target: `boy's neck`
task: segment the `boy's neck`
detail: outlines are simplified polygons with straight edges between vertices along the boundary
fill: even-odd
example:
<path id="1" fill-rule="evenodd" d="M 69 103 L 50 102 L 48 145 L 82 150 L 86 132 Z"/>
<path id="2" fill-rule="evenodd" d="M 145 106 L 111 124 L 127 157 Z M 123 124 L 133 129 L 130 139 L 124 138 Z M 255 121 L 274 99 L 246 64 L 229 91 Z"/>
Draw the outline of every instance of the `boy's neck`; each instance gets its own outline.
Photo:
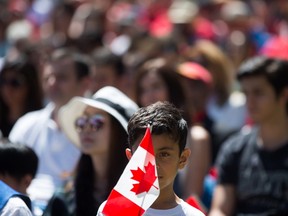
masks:
<path id="1" fill-rule="evenodd" d="M 180 199 L 174 192 L 172 193 L 166 193 L 161 191 L 159 196 L 156 200 L 152 205 L 151 208 L 156 209 L 160 209 L 162 210 L 174 208 L 180 203 Z"/>

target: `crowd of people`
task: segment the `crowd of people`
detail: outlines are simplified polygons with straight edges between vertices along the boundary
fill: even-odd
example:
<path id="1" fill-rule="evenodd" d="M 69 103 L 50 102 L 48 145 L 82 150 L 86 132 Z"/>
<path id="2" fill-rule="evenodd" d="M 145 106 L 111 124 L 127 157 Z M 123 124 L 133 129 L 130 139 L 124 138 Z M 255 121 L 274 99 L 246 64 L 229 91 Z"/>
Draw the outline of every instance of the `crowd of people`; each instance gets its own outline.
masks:
<path id="1" fill-rule="evenodd" d="M 162 108 L 157 102 L 168 102 L 177 108 L 187 123 L 186 146 L 191 153 L 173 180 L 173 192 L 179 197 L 208 215 L 288 215 L 288 166 L 286 158 L 288 143 L 288 2 L 284 0 L 163 0 L 159 1 L 139 0 L 14 0 L 0 2 L 0 127 L 1 137 L 0 154 L 0 188 L 9 192 L 0 205 L 0 212 L 10 212 L 4 207 L 11 195 L 17 205 L 24 204 L 23 215 L 31 209 L 34 215 L 96 215 L 99 207 L 107 198 L 128 162 L 125 152 L 130 134 L 127 128 L 131 116 L 141 108 L 154 106 Z"/>

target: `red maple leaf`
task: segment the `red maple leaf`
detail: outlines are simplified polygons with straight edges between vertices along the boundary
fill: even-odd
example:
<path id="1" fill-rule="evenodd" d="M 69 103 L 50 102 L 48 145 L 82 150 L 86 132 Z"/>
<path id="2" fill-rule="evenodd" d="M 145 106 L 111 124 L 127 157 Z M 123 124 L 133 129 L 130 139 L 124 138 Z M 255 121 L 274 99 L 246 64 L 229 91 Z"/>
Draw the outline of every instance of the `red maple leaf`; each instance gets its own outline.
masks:
<path id="1" fill-rule="evenodd" d="M 143 172 L 138 166 L 138 169 L 136 170 L 131 170 L 133 177 L 130 178 L 133 179 L 139 182 L 140 183 L 133 184 L 133 188 L 130 190 L 133 192 L 137 195 L 143 192 L 148 192 L 153 185 L 153 184 L 157 177 L 155 174 L 155 165 L 153 165 L 149 162 L 147 166 L 143 167 L 145 168 L 145 172 Z"/>

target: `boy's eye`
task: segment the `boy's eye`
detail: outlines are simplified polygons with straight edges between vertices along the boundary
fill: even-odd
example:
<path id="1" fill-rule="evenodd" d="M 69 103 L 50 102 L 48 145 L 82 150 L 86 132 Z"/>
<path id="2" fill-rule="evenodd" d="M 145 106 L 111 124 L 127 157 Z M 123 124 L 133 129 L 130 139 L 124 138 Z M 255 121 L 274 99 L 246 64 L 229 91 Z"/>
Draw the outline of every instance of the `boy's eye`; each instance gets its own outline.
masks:
<path id="1" fill-rule="evenodd" d="M 158 157 L 163 158 L 171 156 L 170 155 L 170 154 L 166 152 L 162 152 L 158 154 Z"/>

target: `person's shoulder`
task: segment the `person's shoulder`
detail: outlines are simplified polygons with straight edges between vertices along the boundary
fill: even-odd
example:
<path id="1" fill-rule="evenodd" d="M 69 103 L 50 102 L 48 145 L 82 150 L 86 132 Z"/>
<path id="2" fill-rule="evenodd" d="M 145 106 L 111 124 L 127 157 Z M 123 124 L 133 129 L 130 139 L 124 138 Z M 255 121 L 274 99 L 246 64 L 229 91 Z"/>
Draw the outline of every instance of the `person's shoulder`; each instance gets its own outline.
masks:
<path id="1" fill-rule="evenodd" d="M 183 200 L 182 199 L 180 204 L 182 207 L 183 211 L 185 214 L 185 216 L 205 216 L 205 214 L 199 210 L 194 207 L 190 205 L 186 202 Z"/>
<path id="2" fill-rule="evenodd" d="M 31 212 L 25 203 L 21 198 L 17 197 L 14 197 L 10 198 L 5 206 L 0 213 L 1 213 L 1 216 L 32 216 L 32 214 Z"/>
<path id="3" fill-rule="evenodd" d="M 257 128 L 252 127 L 248 126 L 244 126 L 240 131 L 232 135 L 225 141 L 222 147 L 222 151 L 226 151 L 237 152 L 241 151 L 249 142 L 248 142 L 251 138 L 256 137 L 257 132 Z"/>
<path id="4" fill-rule="evenodd" d="M 32 125 L 30 126 L 35 125 L 35 124 L 39 118 L 39 114 L 42 112 L 40 110 L 36 111 L 29 112 L 20 117 L 16 122 L 14 126 L 14 127 L 18 127 L 16 126 L 21 125 L 22 128 L 24 123 L 26 125 L 24 126 Z"/>
<path id="5" fill-rule="evenodd" d="M 23 131 L 29 130 L 32 128 L 38 127 L 38 126 L 48 119 L 51 114 L 52 113 L 48 111 L 47 108 L 45 108 L 35 111 L 28 112 L 18 119 L 13 127 L 11 132 L 12 134 L 16 132 L 14 131 L 25 130 Z"/>
<path id="6" fill-rule="evenodd" d="M 29 112 L 25 114 L 21 117 L 20 117 L 16 123 L 22 122 L 20 123 L 28 122 L 33 123 L 38 121 L 44 118 L 48 118 L 51 114 L 53 109 L 52 105 L 47 105 L 46 107 L 39 110 Z"/>
<path id="7" fill-rule="evenodd" d="M 44 108 L 36 111 L 32 111 L 25 114 L 17 120 L 11 131 L 9 135 L 9 139 L 10 139 L 13 141 L 19 141 L 17 138 L 16 140 L 14 139 L 25 134 L 32 131 L 31 130 L 31 129 L 39 127 L 39 125 L 42 125 L 44 121 L 47 121 L 51 115 L 52 111 L 52 106 L 49 105 Z"/>

